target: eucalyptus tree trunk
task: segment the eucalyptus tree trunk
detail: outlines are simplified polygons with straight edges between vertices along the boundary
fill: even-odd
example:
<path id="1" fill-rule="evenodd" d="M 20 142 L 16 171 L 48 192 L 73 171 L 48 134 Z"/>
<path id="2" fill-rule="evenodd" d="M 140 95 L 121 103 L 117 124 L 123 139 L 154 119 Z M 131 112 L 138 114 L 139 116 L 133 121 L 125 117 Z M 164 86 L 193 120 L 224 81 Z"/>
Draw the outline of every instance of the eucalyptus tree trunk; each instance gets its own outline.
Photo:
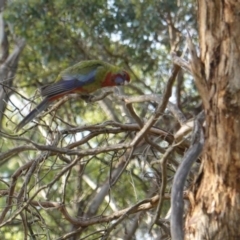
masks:
<path id="1" fill-rule="evenodd" d="M 203 102 L 206 116 L 205 139 L 206 137 L 205 147 L 202 155 L 203 167 L 202 172 L 192 192 L 191 209 L 187 217 L 185 225 L 185 239 L 209 239 L 213 240 L 228 239 L 240 239 L 240 0 L 198 0 L 198 14 L 200 45 L 200 57 L 201 67 L 197 70 L 198 74 L 195 73 L 195 77 L 201 78 L 201 83 L 205 86 L 206 92 L 197 83 Z"/>

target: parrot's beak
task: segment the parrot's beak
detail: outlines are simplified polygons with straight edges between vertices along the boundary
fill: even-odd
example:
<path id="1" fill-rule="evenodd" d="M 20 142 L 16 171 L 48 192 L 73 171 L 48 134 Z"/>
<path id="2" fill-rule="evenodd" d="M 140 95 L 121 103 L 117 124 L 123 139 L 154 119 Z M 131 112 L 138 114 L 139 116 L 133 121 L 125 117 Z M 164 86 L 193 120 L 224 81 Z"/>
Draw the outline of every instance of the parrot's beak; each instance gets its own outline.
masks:
<path id="1" fill-rule="evenodd" d="M 124 80 L 122 85 L 126 85 L 130 83 L 129 82 L 128 80 Z"/>
<path id="2" fill-rule="evenodd" d="M 123 85 L 126 85 L 130 83 L 130 78 L 125 78 L 123 82 Z"/>

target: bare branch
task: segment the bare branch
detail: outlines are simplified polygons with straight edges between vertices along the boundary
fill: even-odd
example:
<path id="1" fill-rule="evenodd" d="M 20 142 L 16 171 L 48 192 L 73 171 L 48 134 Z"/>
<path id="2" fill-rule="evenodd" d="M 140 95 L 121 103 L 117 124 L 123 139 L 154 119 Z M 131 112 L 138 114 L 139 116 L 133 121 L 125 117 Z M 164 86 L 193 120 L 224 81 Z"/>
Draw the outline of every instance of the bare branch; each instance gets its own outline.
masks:
<path id="1" fill-rule="evenodd" d="M 156 213 L 153 221 L 150 227 L 149 232 L 150 232 L 153 226 L 157 221 L 159 219 L 162 208 L 163 201 L 165 193 L 165 191 L 167 183 L 167 178 L 166 165 L 169 158 L 169 156 L 173 151 L 175 147 L 174 145 L 171 145 L 167 150 L 162 157 L 160 161 L 161 169 L 162 179 L 161 186 L 159 189 L 159 194 L 160 198 L 158 203 Z"/>
<path id="2" fill-rule="evenodd" d="M 9 54 L 9 47 L 8 38 L 5 26 L 5 21 L 3 19 L 3 12 L 0 12 L 0 64 L 2 64 L 7 58 Z M 0 7 L 1 9 L 1 5 Z"/>
<path id="3" fill-rule="evenodd" d="M 171 235 L 173 240 L 184 240 L 183 225 L 183 191 L 185 182 L 192 165 L 197 159 L 201 153 L 203 148 L 204 142 L 204 136 L 201 124 L 198 120 L 195 120 L 194 130 L 192 138 L 192 144 L 186 153 L 183 160 L 176 173 L 174 177 L 173 185 L 172 189 L 171 198 L 171 213 L 172 211 L 171 218 Z"/>
<path id="4" fill-rule="evenodd" d="M 170 77 L 166 86 L 163 96 L 161 104 L 159 104 L 155 112 L 151 117 L 145 124 L 144 126 L 138 133 L 131 143 L 132 147 L 133 146 L 139 142 L 144 136 L 148 131 L 155 123 L 158 119 L 161 114 L 163 114 L 163 112 L 167 106 L 169 98 L 170 98 L 172 89 L 172 86 L 180 69 L 180 67 L 176 65 L 174 65 L 171 76 Z"/>
<path id="5" fill-rule="evenodd" d="M 0 83 L 5 83 L 0 85 L 0 125 L 1 125 L 4 112 L 6 107 L 6 103 L 8 102 L 9 94 L 9 89 L 8 87 L 11 87 L 13 83 L 13 80 L 15 76 L 17 69 L 19 58 L 22 51 L 25 45 L 25 40 L 23 39 L 16 39 L 16 43 L 14 48 L 12 52 L 1 65 L 0 68 Z M 7 86 L 7 88 L 3 87 L 5 85 Z"/>
<path id="6" fill-rule="evenodd" d="M 18 154 L 23 151 L 36 150 L 36 148 L 31 146 L 21 146 L 13 148 L 8 151 L 1 153 L 0 154 L 0 163 L 1 161 L 0 165 L 4 164 L 7 160 L 17 154 Z"/>
<path id="7" fill-rule="evenodd" d="M 174 63 L 175 64 L 179 66 L 184 70 L 185 70 L 191 74 L 192 74 L 190 66 L 190 63 L 186 61 L 186 60 L 181 57 L 178 57 L 176 53 L 174 51 L 171 55 Z"/>
<path id="8" fill-rule="evenodd" d="M 7 199 L 7 204 L 2 213 L 0 217 L 0 223 L 2 223 L 8 211 L 12 208 L 12 204 L 14 196 L 14 192 L 18 177 L 22 174 L 23 171 L 27 169 L 32 165 L 33 161 L 32 161 L 30 162 L 29 162 L 15 171 L 15 172 L 12 176 L 12 181 L 9 190 L 9 195 Z"/>

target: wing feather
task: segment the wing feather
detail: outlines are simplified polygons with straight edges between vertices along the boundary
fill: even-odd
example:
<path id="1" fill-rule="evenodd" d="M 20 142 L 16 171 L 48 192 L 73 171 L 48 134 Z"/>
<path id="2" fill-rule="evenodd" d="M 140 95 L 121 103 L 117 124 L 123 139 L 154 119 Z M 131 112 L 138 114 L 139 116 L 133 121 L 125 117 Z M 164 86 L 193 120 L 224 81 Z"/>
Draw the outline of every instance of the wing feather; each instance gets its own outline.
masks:
<path id="1" fill-rule="evenodd" d="M 81 75 L 82 74 L 77 74 L 63 73 L 60 81 L 44 87 L 42 88 L 41 89 L 41 95 L 44 97 L 52 97 L 57 95 L 61 95 L 68 92 L 71 92 L 85 86 L 94 82 L 95 80 L 96 73 L 97 69 L 95 69 L 87 74 Z"/>

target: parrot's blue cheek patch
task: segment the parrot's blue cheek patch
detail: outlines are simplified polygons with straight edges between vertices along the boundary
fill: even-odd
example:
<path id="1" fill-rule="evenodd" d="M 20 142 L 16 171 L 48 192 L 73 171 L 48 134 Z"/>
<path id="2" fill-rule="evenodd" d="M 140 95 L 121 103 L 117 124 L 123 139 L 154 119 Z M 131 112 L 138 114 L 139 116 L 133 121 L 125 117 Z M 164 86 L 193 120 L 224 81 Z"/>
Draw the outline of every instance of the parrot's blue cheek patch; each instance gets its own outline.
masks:
<path id="1" fill-rule="evenodd" d="M 115 84 L 121 86 L 119 85 L 124 85 L 125 81 L 122 77 L 118 76 L 115 78 Z"/>

